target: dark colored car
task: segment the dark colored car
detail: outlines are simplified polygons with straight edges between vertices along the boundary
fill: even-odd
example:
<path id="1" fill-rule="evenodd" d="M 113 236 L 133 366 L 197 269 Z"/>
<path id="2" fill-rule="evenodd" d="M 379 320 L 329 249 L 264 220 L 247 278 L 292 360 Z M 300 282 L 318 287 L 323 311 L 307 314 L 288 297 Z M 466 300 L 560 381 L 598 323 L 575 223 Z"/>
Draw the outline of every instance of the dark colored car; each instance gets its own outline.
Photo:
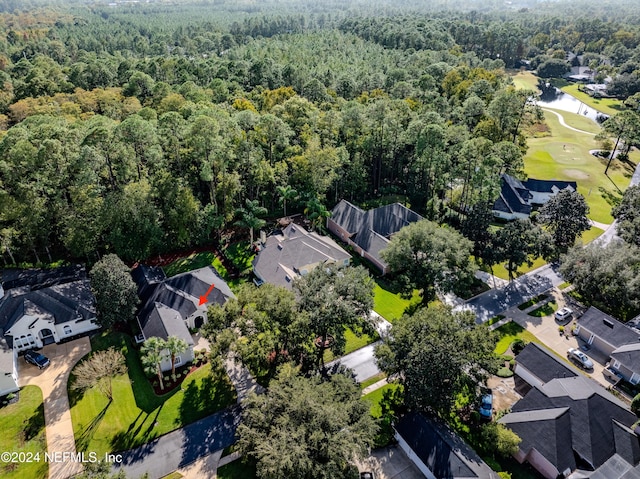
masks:
<path id="1" fill-rule="evenodd" d="M 40 369 L 43 369 L 49 366 L 50 362 L 47 357 L 35 351 L 32 350 L 25 352 L 24 357 L 27 362 L 36 366 Z"/>
<path id="2" fill-rule="evenodd" d="M 491 419 L 492 415 L 492 401 L 493 399 L 492 394 L 486 394 L 482 396 L 479 412 L 482 417 L 486 419 Z"/>

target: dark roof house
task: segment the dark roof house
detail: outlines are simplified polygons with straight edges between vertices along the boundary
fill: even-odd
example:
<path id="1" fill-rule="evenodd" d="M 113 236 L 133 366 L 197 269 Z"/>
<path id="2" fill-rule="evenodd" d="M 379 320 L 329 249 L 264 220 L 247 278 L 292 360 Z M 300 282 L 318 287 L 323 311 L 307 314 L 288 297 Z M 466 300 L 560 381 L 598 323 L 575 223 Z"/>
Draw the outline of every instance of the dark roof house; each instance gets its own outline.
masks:
<path id="1" fill-rule="evenodd" d="M 351 256 L 331 238 L 313 232 L 309 232 L 301 226 L 292 223 L 282 230 L 278 230 L 271 234 L 261 246 L 253 262 L 253 270 L 256 277 L 263 281 L 291 289 L 293 280 L 300 276 L 304 276 L 317 266 L 321 264 L 349 265 Z"/>
<path id="2" fill-rule="evenodd" d="M 618 371 L 627 381 L 636 384 L 640 381 L 640 332 L 624 323 L 592 306 L 580 318 L 577 323 L 576 334 L 590 346 L 610 356 L 612 367 Z"/>
<path id="3" fill-rule="evenodd" d="M 412 412 L 403 416 L 394 426 L 399 444 L 425 476 L 446 479 L 476 478 L 481 479 L 497 479 L 498 475 L 458 436 L 445 425 L 435 420 L 430 420 L 420 413 Z"/>
<path id="4" fill-rule="evenodd" d="M 544 350 L 538 346 L 531 348 L 531 342 L 516 359 L 518 363 L 522 362 L 545 380 L 542 384 L 536 375 L 530 389 L 521 400 L 513 405 L 512 412 L 502 417 L 499 422 L 513 430 L 522 440 L 516 459 L 522 462 L 527 461 L 545 477 L 554 478 L 577 470 L 593 472 L 604 466 L 615 455 L 622 457 L 634 468 L 640 458 L 640 441 L 632 427 L 637 419 L 627 406 L 593 380 L 575 372 L 553 356 L 543 357 Z M 557 362 L 558 366 L 554 367 L 549 363 L 550 359 Z M 549 373 L 542 373 L 546 366 L 551 366 Z M 558 377 L 550 377 L 553 373 Z M 591 477 L 587 475 L 577 477 Z"/>
<path id="5" fill-rule="evenodd" d="M 516 379 L 516 383 L 524 393 L 533 386 L 542 385 L 556 378 L 576 377 L 580 374 L 577 370 L 568 364 L 558 361 L 556 355 L 546 348 L 536 343 L 531 342 L 518 354 L 515 369 Z M 524 380 L 524 384 L 518 381 L 520 378 Z"/>
<path id="6" fill-rule="evenodd" d="M 167 278 L 162 268 L 139 265 L 132 272 L 132 276 L 138 287 L 138 292 L 141 302 L 138 314 L 138 321 L 145 338 L 154 336 L 166 339 L 170 336 L 176 336 L 185 340 L 188 344 L 193 345 L 193 340 L 188 328 L 200 327 L 206 318 L 206 310 L 209 304 L 222 304 L 234 296 L 227 284 L 211 266 L 198 269 Z"/>
<path id="7" fill-rule="evenodd" d="M 341 200 L 333 209 L 327 221 L 328 229 L 352 247 L 360 254 L 375 264 L 385 274 L 387 266 L 380 256 L 380 252 L 387 247 L 392 235 L 396 233 L 405 226 L 423 219 L 421 216 L 399 203 L 390 204 L 366 211 L 361 209 L 345 200 Z"/>
<path id="8" fill-rule="evenodd" d="M 576 192 L 577 186 L 576 182 L 568 181 L 528 179 L 523 182 L 508 174 L 501 175 L 501 188 L 499 197 L 495 202 L 492 209 L 493 214 L 497 217 L 508 220 L 520 218 L 527 218 L 531 213 L 533 206 L 544 204 L 553 196 L 562 190 L 569 189 Z"/>

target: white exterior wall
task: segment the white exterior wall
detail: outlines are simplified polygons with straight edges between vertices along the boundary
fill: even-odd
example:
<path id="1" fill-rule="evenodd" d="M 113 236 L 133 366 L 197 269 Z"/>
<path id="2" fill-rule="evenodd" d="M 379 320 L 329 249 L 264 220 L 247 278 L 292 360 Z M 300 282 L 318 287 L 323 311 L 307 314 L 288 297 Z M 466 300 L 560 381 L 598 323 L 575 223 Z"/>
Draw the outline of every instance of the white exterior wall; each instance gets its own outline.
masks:
<path id="1" fill-rule="evenodd" d="M 397 431 L 395 433 L 395 437 L 398 442 L 400 446 L 407 456 L 418 468 L 424 475 L 428 479 L 437 479 L 434 475 L 428 468 L 419 458 L 416 454 Z"/>
<path id="2" fill-rule="evenodd" d="M 56 324 L 52 321 L 30 316 L 23 316 L 4 334 L 12 336 L 14 349 L 21 351 L 32 348 L 40 348 L 44 346 L 39 332 L 44 329 L 48 329 L 52 332 L 54 340 L 57 343 L 66 338 L 86 332 L 99 329 L 99 325 L 90 320 L 72 321 L 60 324 Z M 28 341 L 25 345 L 21 339 L 23 335 Z"/>
<path id="3" fill-rule="evenodd" d="M 191 329 L 195 328 L 195 319 L 200 316 L 204 317 L 203 318 L 205 323 L 207 322 L 207 312 L 208 306 L 209 305 L 205 304 L 199 307 L 193 314 L 184 319 L 186 326 Z"/>
<path id="4" fill-rule="evenodd" d="M 529 215 L 521 213 L 507 213 L 502 211 L 492 210 L 492 212 L 495 217 L 503 219 L 509 221 L 517 219 L 525 219 L 529 218 Z"/>
<path id="5" fill-rule="evenodd" d="M 538 378 L 528 370 L 518 363 L 517 362 L 514 371 L 514 373 L 518 375 L 530 385 L 534 387 L 541 387 L 544 383 Z"/>
<path id="6" fill-rule="evenodd" d="M 94 330 L 99 329 L 100 326 L 90 320 L 83 320 L 78 322 L 74 321 L 70 321 L 66 323 L 55 325 L 54 335 L 56 335 L 56 331 L 59 339 L 62 340 L 69 337 L 83 333 Z"/>
<path id="7" fill-rule="evenodd" d="M 550 462 L 540 453 L 533 447 L 529 452 L 526 457 L 527 462 L 539 472 L 546 479 L 555 479 L 559 476 L 559 472 L 554 465 Z"/>
<path id="8" fill-rule="evenodd" d="M 187 350 L 180 354 L 176 355 L 176 368 L 193 361 L 194 355 L 193 346 L 189 346 Z M 165 358 L 161 363 L 161 370 L 164 372 L 170 372 L 172 368 L 171 363 L 170 354 L 168 350 L 164 350 L 163 354 Z M 177 359 L 180 358 L 180 360 Z"/>

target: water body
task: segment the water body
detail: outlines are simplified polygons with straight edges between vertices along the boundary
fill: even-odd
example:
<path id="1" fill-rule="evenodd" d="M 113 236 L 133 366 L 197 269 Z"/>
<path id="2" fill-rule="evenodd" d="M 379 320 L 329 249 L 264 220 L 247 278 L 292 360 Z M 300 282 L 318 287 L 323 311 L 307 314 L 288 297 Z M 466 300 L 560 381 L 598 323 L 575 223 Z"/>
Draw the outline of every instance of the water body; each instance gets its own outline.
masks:
<path id="1" fill-rule="evenodd" d="M 581 101 L 574 97 L 554 87 L 551 87 L 544 90 L 537 101 L 537 104 L 542 107 L 546 107 L 574 113 L 583 115 L 598 123 L 600 123 L 609 117 L 603 113 L 598 111 L 591 107 L 586 105 Z"/>

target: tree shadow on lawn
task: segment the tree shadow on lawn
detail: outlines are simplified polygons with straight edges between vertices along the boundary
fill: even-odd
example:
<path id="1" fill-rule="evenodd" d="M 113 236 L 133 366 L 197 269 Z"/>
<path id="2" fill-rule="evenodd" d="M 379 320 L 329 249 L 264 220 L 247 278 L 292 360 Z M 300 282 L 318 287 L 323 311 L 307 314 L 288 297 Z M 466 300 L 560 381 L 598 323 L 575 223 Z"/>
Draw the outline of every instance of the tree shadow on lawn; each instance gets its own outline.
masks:
<path id="1" fill-rule="evenodd" d="M 202 379 L 200 385 L 195 381 L 191 381 L 184 390 L 184 394 L 175 423 L 177 426 L 181 426 L 192 423 L 199 419 L 215 412 L 234 402 L 235 396 L 228 383 L 219 370 L 211 373 Z"/>
<path id="2" fill-rule="evenodd" d="M 113 451 L 125 451 L 149 442 L 150 440 L 155 439 L 157 435 L 154 431 L 156 422 L 164 405 L 163 403 L 155 412 L 154 417 L 141 411 L 130 425 L 126 431 L 118 432 L 111 440 L 111 446 Z M 147 427 L 142 434 L 140 434 L 145 424 L 147 424 Z M 151 418 L 150 422 L 146 422 Z"/>
<path id="3" fill-rule="evenodd" d="M 25 421 L 22 433 L 25 441 L 29 441 L 36 437 L 45 427 L 44 404 L 42 403 L 34 410 L 34 414 Z"/>
<path id="4" fill-rule="evenodd" d="M 78 451 L 86 451 L 88 446 L 92 439 L 98 427 L 102 421 L 112 401 L 109 401 L 105 406 L 91 422 L 87 426 L 83 428 L 82 432 L 76 440 L 76 447 Z"/>

